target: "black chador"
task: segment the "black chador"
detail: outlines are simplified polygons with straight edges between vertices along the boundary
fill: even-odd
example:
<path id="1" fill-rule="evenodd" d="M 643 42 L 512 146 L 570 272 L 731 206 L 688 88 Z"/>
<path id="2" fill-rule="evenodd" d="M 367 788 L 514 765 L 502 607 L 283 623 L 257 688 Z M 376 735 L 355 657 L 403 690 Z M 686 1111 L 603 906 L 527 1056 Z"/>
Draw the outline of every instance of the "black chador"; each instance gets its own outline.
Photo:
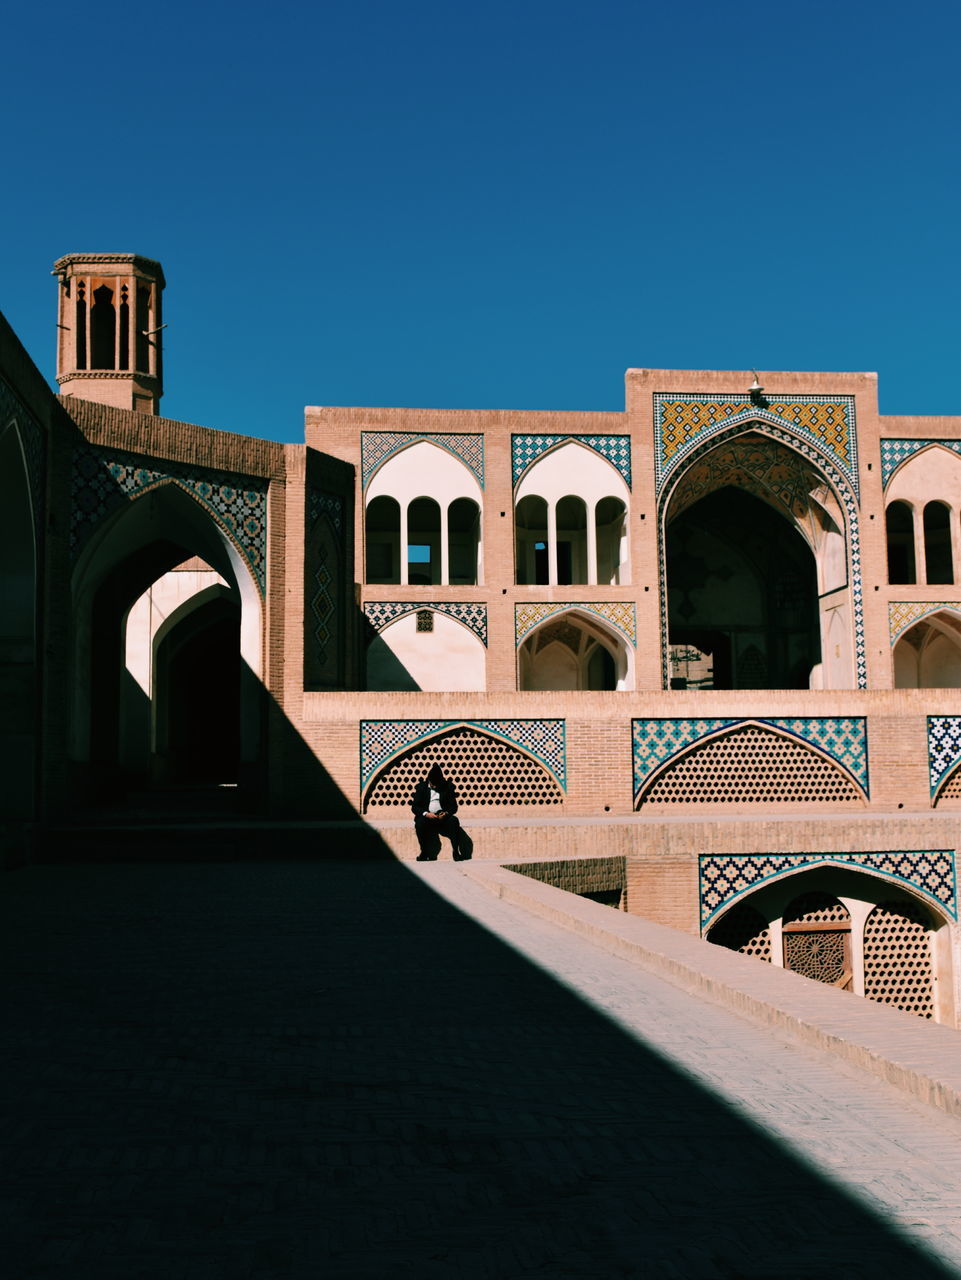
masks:
<path id="1" fill-rule="evenodd" d="M 434 763 L 425 779 L 417 784 L 411 799 L 411 808 L 414 814 L 415 828 L 420 848 L 418 860 L 425 861 L 436 860 L 440 849 L 440 835 L 450 839 L 455 860 L 460 860 L 461 827 L 456 815 L 457 803 L 455 790 L 452 783 L 445 778 L 440 767 Z"/>

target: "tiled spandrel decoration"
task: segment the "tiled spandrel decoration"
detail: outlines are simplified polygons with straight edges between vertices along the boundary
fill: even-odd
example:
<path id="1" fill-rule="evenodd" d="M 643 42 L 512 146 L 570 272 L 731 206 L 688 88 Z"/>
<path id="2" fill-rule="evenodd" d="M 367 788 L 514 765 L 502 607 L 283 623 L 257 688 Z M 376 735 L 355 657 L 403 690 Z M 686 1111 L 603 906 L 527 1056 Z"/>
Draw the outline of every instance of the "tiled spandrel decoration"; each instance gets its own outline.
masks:
<path id="1" fill-rule="evenodd" d="M 181 465 L 101 447 L 85 444 L 75 447 L 73 461 L 70 543 L 72 557 L 76 558 L 97 525 L 130 499 L 135 499 L 167 482 L 175 482 L 200 503 L 226 532 L 247 562 L 263 595 L 266 585 L 267 479 Z"/>
<path id="2" fill-rule="evenodd" d="M 565 721 L 561 719 L 507 719 L 503 720 L 366 720 L 360 722 L 360 757 L 361 791 L 364 795 L 374 776 L 393 759 L 417 744 L 462 726 L 478 730 L 521 748 L 545 766 L 562 790 L 566 790 L 566 754 Z"/>
<path id="3" fill-rule="evenodd" d="M 957 895 L 956 862 L 954 850 L 943 850 L 780 854 L 770 853 L 703 855 L 699 859 L 700 917 L 702 931 L 706 931 L 715 919 L 740 897 L 787 873 L 815 866 L 840 866 L 872 872 L 916 890 L 929 900 L 939 911 L 957 920 Z"/>
<path id="4" fill-rule="evenodd" d="M 699 743 L 716 739 L 726 731 L 753 729 L 762 733 L 772 730 L 781 735 L 789 743 L 793 741 L 812 747 L 838 764 L 863 798 L 869 795 L 866 720 L 862 717 L 783 718 L 637 719 L 632 721 L 634 788 L 635 804 L 641 798 L 650 780 L 670 761 L 678 760 Z M 691 796 L 692 803 L 707 797 Z"/>
<path id="5" fill-rule="evenodd" d="M 473 472 L 483 490 L 485 479 L 484 456 L 484 439 L 483 434 L 458 433 L 398 432 L 364 432 L 361 437 L 362 475 L 365 490 L 375 472 L 392 456 L 413 444 L 423 441 L 437 445 L 460 459 Z"/>
<path id="6" fill-rule="evenodd" d="M 427 610 L 446 615 L 459 622 L 479 638 L 486 647 L 488 641 L 487 604 L 471 602 L 375 602 L 367 601 L 362 608 L 372 630 L 371 637 L 402 616 Z"/>
<path id="7" fill-rule="evenodd" d="M 906 631 L 915 623 L 925 617 L 945 609 L 958 613 L 961 612 L 961 604 L 957 601 L 941 601 L 935 602 L 904 601 L 888 604 L 890 641 L 893 646 L 900 637 Z"/>
<path id="8" fill-rule="evenodd" d="M 568 441 L 573 441 L 593 450 L 613 465 L 621 474 L 629 489 L 631 485 L 631 456 L 630 435 L 529 434 L 512 436 L 512 477 L 515 486 L 528 468 L 548 451 Z"/>
<path id="9" fill-rule="evenodd" d="M 813 444 L 821 454 L 831 459 L 846 478 L 857 499 L 859 490 L 854 396 L 845 395 L 833 397 L 818 396 L 771 398 L 758 403 L 744 396 L 708 397 L 700 394 L 654 393 L 655 441 L 655 476 L 658 490 L 682 462 L 709 437 L 738 426 L 747 429 L 752 421 L 788 429 L 791 435 Z"/>
<path id="10" fill-rule="evenodd" d="M 927 738 L 930 792 L 933 801 L 946 785 L 961 774 L 957 767 L 961 764 L 961 716 L 928 716 L 927 721 Z"/>
<path id="11" fill-rule="evenodd" d="M 634 604 L 625 602 L 554 602 L 527 603 L 515 605 L 515 640 L 518 647 L 529 633 L 550 617 L 572 610 L 595 616 L 620 632 L 631 645 L 636 645 L 636 617 Z"/>
<path id="12" fill-rule="evenodd" d="M 880 440 L 882 484 L 886 486 L 894 472 L 906 460 L 922 450 L 932 445 L 941 446 L 961 456 L 961 441 L 945 439 L 899 439 L 889 438 Z"/>

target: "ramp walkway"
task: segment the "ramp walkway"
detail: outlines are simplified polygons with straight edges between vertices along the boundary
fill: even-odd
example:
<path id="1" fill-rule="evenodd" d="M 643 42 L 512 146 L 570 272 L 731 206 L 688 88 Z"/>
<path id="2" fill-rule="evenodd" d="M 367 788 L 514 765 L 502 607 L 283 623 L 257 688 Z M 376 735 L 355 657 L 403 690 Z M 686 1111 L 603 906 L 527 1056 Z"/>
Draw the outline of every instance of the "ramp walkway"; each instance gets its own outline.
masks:
<path id="1" fill-rule="evenodd" d="M 642 922 L 483 863 L 404 864 L 394 859 L 290 861 L 276 842 L 267 860 L 185 862 L 77 862 L 25 867 L 4 877 L 0 906 L 3 1022 L 8 1049 L 0 1064 L 4 1258 L 12 1275 L 107 1280 L 311 1277 L 680 1277 L 691 1280 L 806 1280 L 820 1276 L 961 1277 L 961 1119 L 779 1024 L 710 994 L 727 985 L 760 1001 L 766 993 L 742 979 L 750 960 L 709 949 L 733 968 L 707 974 L 700 941 L 673 934 L 674 952 Z M 876 1015 L 900 1031 L 908 1017 L 810 984 L 832 1017 Z M 928 1069 L 954 1032 L 917 1022 L 930 1045 Z M 697 955 L 704 984 L 699 995 L 676 984 Z"/>

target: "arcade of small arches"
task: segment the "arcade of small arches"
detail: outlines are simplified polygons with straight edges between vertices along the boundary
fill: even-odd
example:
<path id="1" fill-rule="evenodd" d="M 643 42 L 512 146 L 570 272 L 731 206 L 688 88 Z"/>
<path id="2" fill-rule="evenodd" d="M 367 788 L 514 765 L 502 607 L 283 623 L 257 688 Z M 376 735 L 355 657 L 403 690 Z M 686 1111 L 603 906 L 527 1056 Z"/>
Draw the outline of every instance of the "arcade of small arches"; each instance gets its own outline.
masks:
<path id="1" fill-rule="evenodd" d="M 736 901 L 707 929 L 706 940 L 797 972 L 801 975 L 928 1019 L 950 1019 L 952 965 L 949 922 L 940 912 L 897 884 L 858 870 L 823 866 L 775 880 Z"/>

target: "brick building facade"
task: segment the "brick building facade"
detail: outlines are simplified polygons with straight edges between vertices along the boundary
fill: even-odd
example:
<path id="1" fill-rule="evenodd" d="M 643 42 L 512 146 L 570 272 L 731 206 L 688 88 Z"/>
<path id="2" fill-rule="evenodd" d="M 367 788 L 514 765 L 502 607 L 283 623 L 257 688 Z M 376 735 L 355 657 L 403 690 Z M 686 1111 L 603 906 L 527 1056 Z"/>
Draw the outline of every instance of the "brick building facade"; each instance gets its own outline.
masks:
<path id="1" fill-rule="evenodd" d="M 958 1021 L 956 856 L 961 773 L 961 418 L 881 417 L 873 374 L 721 372 L 628 370 L 624 412 L 591 413 L 307 408 L 304 444 L 282 445 L 161 418 L 163 271 L 138 255 L 71 255 L 58 261 L 58 397 L 52 394 L 7 326 L 0 330 L 0 449 L 6 617 L 2 646 L 6 839 L 11 848 L 64 815 L 137 793 L 230 785 L 247 813 L 373 825 L 401 858 L 415 852 L 407 807 L 413 784 L 437 758 L 455 781 L 477 856 L 571 868 L 555 874 L 581 891 L 615 895 L 626 908 L 946 1022 Z"/>

